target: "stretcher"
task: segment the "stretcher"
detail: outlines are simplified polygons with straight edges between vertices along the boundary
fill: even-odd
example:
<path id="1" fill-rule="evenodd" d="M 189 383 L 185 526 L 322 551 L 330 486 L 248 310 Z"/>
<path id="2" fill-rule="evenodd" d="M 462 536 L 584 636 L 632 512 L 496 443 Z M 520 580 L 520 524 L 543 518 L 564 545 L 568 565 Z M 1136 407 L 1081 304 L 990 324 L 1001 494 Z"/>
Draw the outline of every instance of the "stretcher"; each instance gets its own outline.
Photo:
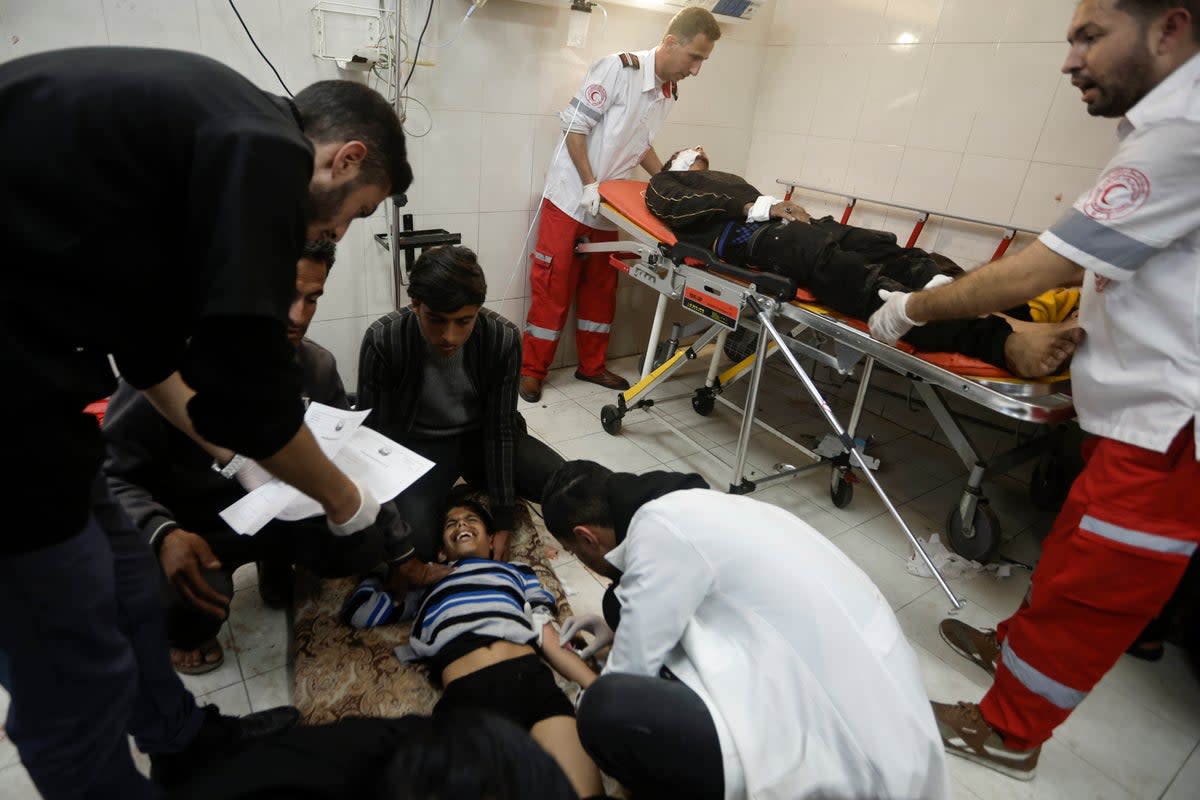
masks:
<path id="1" fill-rule="evenodd" d="M 1000 544 L 999 522 L 981 490 L 986 472 L 1003 472 L 1052 448 L 1055 434 L 1050 430 L 985 461 L 947 404 L 945 394 L 955 395 L 1010 418 L 1049 425 L 1074 418 L 1068 382 L 1060 378 L 1024 380 L 986 363 L 957 354 L 918 352 L 904 342 L 894 347 L 872 339 L 864 323 L 833 312 L 783 276 L 733 266 L 717 259 L 710 251 L 680 242 L 644 205 L 645 182 L 611 181 L 601 184 L 601 212 L 630 238 L 610 243 L 581 243 L 579 252 L 608 252 L 613 266 L 660 293 L 641 380 L 600 412 L 605 431 L 617 435 L 623 417 L 636 409 L 653 412 L 654 403 L 676 398 L 654 398 L 655 389 L 714 340 L 717 344 L 703 385 L 690 394 L 694 411 L 707 416 L 719 401 L 742 415 L 729 492 L 744 493 L 823 465 L 830 467 L 830 498 L 839 508 L 850 504 L 854 484 L 864 479 L 870 483 L 923 558 L 925 553 L 870 472 L 879 462 L 865 454 L 855 433 L 876 364 L 906 376 L 969 471 L 962 497 L 947 515 L 946 538 L 957 553 L 976 560 L 989 560 Z M 767 358 L 782 356 L 807 390 L 834 432 L 814 451 L 755 418 L 759 388 Z M 861 364 L 857 395 L 846 428 L 839 423 L 796 356 L 807 358 L 849 375 Z M 776 473 L 750 481 L 745 476 L 750 434 L 756 425 L 789 443 L 812 462 L 801 466 L 776 465 Z M 694 343 L 652 360 L 659 343 L 667 305 L 675 300 L 708 323 Z M 756 333 L 756 351 L 722 373 L 718 362 L 727 336 L 740 327 Z M 744 409 L 720 395 L 729 385 L 744 378 L 749 381 Z M 679 435 L 687 436 L 660 414 L 659 418 Z"/>

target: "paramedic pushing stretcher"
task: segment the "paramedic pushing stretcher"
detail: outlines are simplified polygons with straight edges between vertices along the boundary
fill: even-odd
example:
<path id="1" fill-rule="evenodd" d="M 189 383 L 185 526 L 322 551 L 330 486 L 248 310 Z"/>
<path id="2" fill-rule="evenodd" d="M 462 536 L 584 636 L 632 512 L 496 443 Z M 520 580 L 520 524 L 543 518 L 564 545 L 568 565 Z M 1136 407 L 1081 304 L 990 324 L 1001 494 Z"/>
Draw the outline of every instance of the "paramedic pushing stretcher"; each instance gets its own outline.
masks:
<path id="1" fill-rule="evenodd" d="M 1079 198 L 1071 211 L 1023 252 L 985 266 L 951 285 L 928 292 L 892 294 L 871 320 L 872 334 L 887 342 L 928 321 L 984 313 L 1030 298 L 1048 287 L 1082 283 L 1081 325 L 1085 334 L 1072 363 L 1073 398 L 1081 427 L 1093 436 L 1084 443 L 1085 465 L 1047 537 L 1025 601 L 996 631 L 979 631 L 955 620 L 943 621 L 940 632 L 950 646 L 996 676 L 981 704 L 933 705 L 948 750 L 1024 780 L 1032 777 L 1041 747 L 1170 598 L 1200 540 L 1195 497 L 1200 485 L 1196 417 L 1200 404 L 1200 44 L 1200 3 L 1195 0 L 1082 0 L 1068 29 L 1069 53 L 1064 66 L 1093 116 L 1123 117 L 1118 127 L 1119 147 L 1095 187 Z"/>
<path id="2" fill-rule="evenodd" d="M 661 170 L 661 162 L 651 144 L 678 97 L 677 83 L 698 72 L 722 34 L 711 13 L 694 5 L 674 15 L 659 46 L 650 50 L 606 56 L 591 66 L 580 89 L 560 116 L 566 144 L 558 149 L 549 170 L 541 207 L 537 242 L 531 257 L 531 301 L 522 343 L 523 357 L 519 395 L 528 402 L 538 401 L 573 299 L 576 303 L 578 368 L 574 377 L 612 389 L 629 389 L 628 381 L 605 368 L 611 324 L 615 313 L 617 277 L 605 253 L 577 257 L 573 249 L 580 238 L 595 243 L 617 240 L 616 227 L 599 216 L 599 181 L 624 178 L 639 164 L 651 175 Z"/>
<path id="3" fill-rule="evenodd" d="M 0 535 L 0 650 L 9 661 L 2 677 L 12 695 L 7 729 L 39 791 L 47 798 L 149 798 L 158 794 L 133 765 L 126 735 L 152 756 L 152 774 L 163 781 L 297 721 L 295 709 L 269 710 L 238 721 L 198 707 L 171 667 L 164 633 L 158 567 L 143 537 L 112 497 L 99 470 L 104 448 L 96 420 L 82 409 L 115 389 L 110 353 L 124 379 L 145 392 L 161 413 L 205 447 L 227 475 L 251 458 L 321 502 L 335 534 L 347 535 L 372 525 L 380 506 L 324 457 L 303 420 L 300 373 L 285 331 L 303 241 L 341 238 L 353 218 L 369 215 L 390 192 L 403 192 L 411 182 L 402 129 L 388 102 L 367 87 L 346 81 L 320 81 L 290 100 L 270 95 L 212 59 L 178 52 L 124 48 L 93 48 L 42 53 L 0 64 L 0 139 L 9 155 L 0 168 L 1 231 L 22 268 L 0 297 L 0 345 L 7 384 L 0 406 L 6 429 L 2 454 L 6 463 L 21 465 L 21 477 L 4 483 L 5 530 Z"/>
<path id="4" fill-rule="evenodd" d="M 801 206 L 763 194 L 738 175 L 709 169 L 709 156 L 698 146 L 673 154 L 661 172 L 651 177 L 645 195 L 647 207 L 673 230 L 681 241 L 712 250 L 719 258 L 739 266 L 752 266 L 789 277 L 835 311 L 864 320 L 881 305 L 879 289 L 907 291 L 950 282 L 936 258 L 922 249 L 899 246 L 894 234 L 842 224 L 827 216 L 812 220 Z M 1075 322 L 1063 320 L 1067 312 L 1053 319 L 1031 323 L 1028 305 L 1006 311 L 1007 315 L 947 321 L 914 329 L 904 336 L 907 342 L 927 352 L 954 352 L 976 358 L 1022 377 L 1041 377 L 1058 371 L 1074 349 Z"/>

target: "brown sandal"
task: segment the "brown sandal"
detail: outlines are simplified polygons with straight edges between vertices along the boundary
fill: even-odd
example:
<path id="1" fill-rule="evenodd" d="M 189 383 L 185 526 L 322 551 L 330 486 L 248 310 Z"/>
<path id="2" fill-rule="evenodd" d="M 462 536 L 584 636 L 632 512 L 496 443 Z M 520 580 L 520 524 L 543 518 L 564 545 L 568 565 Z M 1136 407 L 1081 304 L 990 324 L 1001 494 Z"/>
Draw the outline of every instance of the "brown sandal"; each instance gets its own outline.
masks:
<path id="1" fill-rule="evenodd" d="M 194 650 L 201 652 L 202 660 L 199 664 L 187 665 L 176 663 L 174 656 L 172 660 L 174 669 L 180 674 L 189 675 L 201 675 L 214 671 L 222 666 L 224 661 L 224 654 L 222 646 L 217 639 L 213 637 L 194 648 L 171 648 L 172 656 Z M 215 654 L 215 659 L 211 661 L 207 659 Z"/>

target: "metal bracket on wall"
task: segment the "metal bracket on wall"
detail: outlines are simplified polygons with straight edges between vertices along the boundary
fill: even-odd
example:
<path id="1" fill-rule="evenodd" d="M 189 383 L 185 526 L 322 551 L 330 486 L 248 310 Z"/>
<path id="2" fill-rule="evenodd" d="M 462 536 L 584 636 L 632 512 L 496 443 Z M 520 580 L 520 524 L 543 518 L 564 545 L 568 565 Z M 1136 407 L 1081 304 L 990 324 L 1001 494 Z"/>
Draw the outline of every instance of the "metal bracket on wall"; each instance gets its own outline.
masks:
<path id="1" fill-rule="evenodd" d="M 442 229 L 413 230 L 413 214 L 402 214 L 402 227 L 397 227 L 394 234 L 395 252 L 391 245 L 392 233 L 382 233 L 374 235 L 375 242 L 386 250 L 392 252 L 395 293 L 395 306 L 398 310 L 405 302 L 400 289 L 407 284 L 407 273 L 411 271 L 415 258 L 415 254 L 427 248 L 441 245 L 461 243 L 461 234 L 448 232 Z M 403 252 L 403 264 L 398 256 Z"/>

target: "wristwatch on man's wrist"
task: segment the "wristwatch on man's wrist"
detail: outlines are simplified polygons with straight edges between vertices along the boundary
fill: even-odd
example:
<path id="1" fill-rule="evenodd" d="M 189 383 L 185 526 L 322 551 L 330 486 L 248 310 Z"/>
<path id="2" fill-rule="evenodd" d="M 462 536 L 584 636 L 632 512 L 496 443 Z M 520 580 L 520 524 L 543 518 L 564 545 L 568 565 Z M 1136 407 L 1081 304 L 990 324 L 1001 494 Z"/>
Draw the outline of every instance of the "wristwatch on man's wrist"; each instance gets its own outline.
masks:
<path id="1" fill-rule="evenodd" d="M 230 461 L 222 467 L 215 459 L 211 466 L 212 470 L 216 472 L 226 479 L 233 479 L 248 460 L 246 457 L 240 454 L 234 454 Z"/>

